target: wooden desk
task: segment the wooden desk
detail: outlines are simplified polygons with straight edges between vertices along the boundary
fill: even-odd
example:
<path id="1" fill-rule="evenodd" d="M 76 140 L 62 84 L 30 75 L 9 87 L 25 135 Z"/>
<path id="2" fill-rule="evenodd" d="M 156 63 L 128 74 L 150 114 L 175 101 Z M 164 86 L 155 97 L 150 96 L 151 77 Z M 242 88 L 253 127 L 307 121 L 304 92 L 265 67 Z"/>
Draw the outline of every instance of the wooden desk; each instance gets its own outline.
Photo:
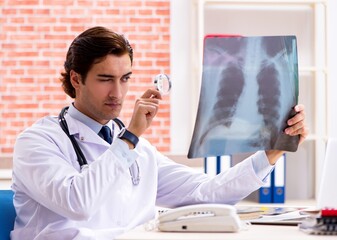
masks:
<path id="1" fill-rule="evenodd" d="M 239 232 L 235 233 L 177 233 L 169 232 L 147 231 L 141 226 L 116 238 L 116 240 L 221 240 L 265 240 L 311 240 L 309 239 L 318 240 L 336 240 L 337 236 L 309 235 L 299 230 L 297 226 L 290 226 L 268 225 L 251 225 L 247 230 L 243 230 Z"/>

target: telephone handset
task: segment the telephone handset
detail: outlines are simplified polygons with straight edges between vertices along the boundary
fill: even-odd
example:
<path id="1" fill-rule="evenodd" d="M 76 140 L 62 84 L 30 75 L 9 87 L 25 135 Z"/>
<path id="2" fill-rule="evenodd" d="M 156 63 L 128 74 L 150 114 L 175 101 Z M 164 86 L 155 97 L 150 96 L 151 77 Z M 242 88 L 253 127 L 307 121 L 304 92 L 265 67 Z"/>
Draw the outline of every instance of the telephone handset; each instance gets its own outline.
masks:
<path id="1" fill-rule="evenodd" d="M 242 226 L 242 222 L 236 212 L 236 210 L 234 206 L 223 204 L 198 204 L 180 207 L 175 209 L 169 210 L 163 213 L 159 214 L 158 219 L 158 229 L 161 231 L 194 232 L 236 232 L 240 230 Z"/>

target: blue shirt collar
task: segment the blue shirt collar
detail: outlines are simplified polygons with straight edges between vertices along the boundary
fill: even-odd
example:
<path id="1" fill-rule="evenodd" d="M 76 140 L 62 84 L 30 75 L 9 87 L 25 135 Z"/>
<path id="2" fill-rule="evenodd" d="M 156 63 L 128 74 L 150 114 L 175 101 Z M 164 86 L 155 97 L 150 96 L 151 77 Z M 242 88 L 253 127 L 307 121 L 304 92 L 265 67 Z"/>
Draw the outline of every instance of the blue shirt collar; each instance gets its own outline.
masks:
<path id="1" fill-rule="evenodd" d="M 99 123 L 93 119 L 84 114 L 78 110 L 72 104 L 69 106 L 68 113 L 72 118 L 73 118 L 81 122 L 87 126 L 91 129 L 97 134 L 98 134 L 101 129 L 103 125 Z M 111 120 L 105 125 L 108 126 L 113 132 L 114 126 L 112 123 L 112 120 Z"/>

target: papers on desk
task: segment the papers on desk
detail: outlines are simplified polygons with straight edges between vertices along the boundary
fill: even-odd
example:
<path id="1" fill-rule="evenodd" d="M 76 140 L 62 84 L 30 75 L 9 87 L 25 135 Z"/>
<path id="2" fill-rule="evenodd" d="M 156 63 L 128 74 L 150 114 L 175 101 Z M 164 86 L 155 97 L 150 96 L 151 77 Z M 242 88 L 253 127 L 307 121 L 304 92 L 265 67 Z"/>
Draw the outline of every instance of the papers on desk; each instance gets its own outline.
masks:
<path id="1" fill-rule="evenodd" d="M 262 224 L 283 225 L 297 225 L 309 216 L 306 212 L 304 212 L 302 208 L 284 207 L 245 207 L 241 206 L 237 208 L 237 212 L 240 218 L 249 222 L 252 224 Z"/>
<path id="2" fill-rule="evenodd" d="M 287 225 L 297 225 L 299 224 L 308 217 L 307 215 L 303 215 L 301 214 L 301 210 L 297 210 L 297 211 L 290 212 L 282 214 L 269 216 L 263 216 L 260 218 L 251 220 L 250 222 L 253 224 L 268 224 Z"/>

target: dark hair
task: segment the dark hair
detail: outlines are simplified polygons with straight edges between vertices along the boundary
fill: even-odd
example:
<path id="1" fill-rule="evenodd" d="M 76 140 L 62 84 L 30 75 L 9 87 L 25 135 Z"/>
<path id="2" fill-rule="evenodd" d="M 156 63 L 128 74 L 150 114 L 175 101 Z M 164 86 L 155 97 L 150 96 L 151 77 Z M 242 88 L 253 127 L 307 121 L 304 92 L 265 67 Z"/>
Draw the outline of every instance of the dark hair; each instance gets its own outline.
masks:
<path id="1" fill-rule="evenodd" d="M 65 72 L 61 73 L 61 78 L 62 86 L 66 94 L 73 98 L 77 96 L 70 80 L 70 71 L 73 70 L 77 73 L 80 74 L 82 82 L 84 85 L 87 74 L 93 65 L 103 60 L 109 53 L 117 56 L 121 56 L 128 53 L 132 64 L 133 60 L 133 50 L 128 41 L 124 36 L 116 33 L 104 27 L 97 26 L 86 30 L 74 39 L 69 48 L 67 53 L 66 60 L 64 64 Z"/>

